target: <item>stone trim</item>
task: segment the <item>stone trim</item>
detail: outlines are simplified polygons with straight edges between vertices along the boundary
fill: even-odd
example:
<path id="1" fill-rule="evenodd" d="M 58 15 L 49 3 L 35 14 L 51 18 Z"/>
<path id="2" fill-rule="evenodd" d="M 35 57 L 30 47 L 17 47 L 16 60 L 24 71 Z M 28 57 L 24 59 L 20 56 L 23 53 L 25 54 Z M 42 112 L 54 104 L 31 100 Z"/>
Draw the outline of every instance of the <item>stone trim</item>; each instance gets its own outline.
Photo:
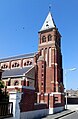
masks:
<path id="1" fill-rule="evenodd" d="M 62 107 L 50 108 L 49 109 L 49 114 L 53 114 L 57 112 L 63 111 L 64 110 L 64 106 L 60 106 Z"/>
<path id="2" fill-rule="evenodd" d="M 26 89 L 35 90 L 35 88 L 26 86 L 7 86 L 8 89 L 12 88 L 11 89 L 13 88 L 14 90 L 15 87 L 22 88 Z"/>
<path id="3" fill-rule="evenodd" d="M 44 93 L 45 96 L 48 96 L 48 93 Z"/>
<path id="4" fill-rule="evenodd" d="M 58 92 L 53 92 L 49 95 L 52 96 L 55 94 L 60 94 L 64 95 L 64 93 Z"/>

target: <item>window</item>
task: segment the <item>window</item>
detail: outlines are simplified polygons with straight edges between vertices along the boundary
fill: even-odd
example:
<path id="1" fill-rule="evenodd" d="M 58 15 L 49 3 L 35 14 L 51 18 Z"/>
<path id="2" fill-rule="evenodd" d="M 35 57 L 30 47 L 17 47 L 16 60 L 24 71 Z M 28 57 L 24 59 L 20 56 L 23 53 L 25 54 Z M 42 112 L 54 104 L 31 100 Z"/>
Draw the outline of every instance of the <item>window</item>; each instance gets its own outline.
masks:
<path id="1" fill-rule="evenodd" d="M 43 86 L 43 82 L 41 82 L 42 87 Z"/>
<path id="2" fill-rule="evenodd" d="M 29 86 L 29 81 L 27 81 L 27 86 Z"/>
<path id="3" fill-rule="evenodd" d="M 19 63 L 15 62 L 12 66 L 13 67 L 19 67 Z"/>
<path id="4" fill-rule="evenodd" d="M 58 103 L 58 97 L 54 97 L 55 104 L 56 103 Z"/>
<path id="5" fill-rule="evenodd" d="M 44 76 L 43 72 L 42 74 L 42 78 Z"/>
<path id="6" fill-rule="evenodd" d="M 48 36 L 48 41 L 52 41 L 52 37 L 50 33 Z"/>
<path id="7" fill-rule="evenodd" d="M 26 62 L 25 61 L 24 66 L 26 66 Z"/>
<path id="8" fill-rule="evenodd" d="M 20 82 L 16 81 L 14 82 L 14 86 L 19 85 L 19 83 Z"/>
<path id="9" fill-rule="evenodd" d="M 10 86 L 11 80 L 8 81 L 8 86 Z"/>
<path id="10" fill-rule="evenodd" d="M 29 64 L 32 65 L 32 61 L 30 61 Z"/>
<path id="11" fill-rule="evenodd" d="M 44 64 L 42 64 L 42 68 L 44 68 Z"/>
<path id="12" fill-rule="evenodd" d="M 55 101 L 58 101 L 58 97 L 55 97 Z"/>
<path id="13" fill-rule="evenodd" d="M 32 65 L 32 61 L 27 60 L 24 64 L 24 66 Z"/>
<path id="14" fill-rule="evenodd" d="M 42 43 L 46 42 L 46 37 L 44 35 L 42 38 Z"/>
<path id="15" fill-rule="evenodd" d="M 8 67 L 8 65 L 4 64 L 0 67 L 3 69 L 7 69 Z"/>
<path id="16" fill-rule="evenodd" d="M 29 59 L 27 62 L 27 65 L 29 65 Z"/>
<path id="17" fill-rule="evenodd" d="M 24 78 L 24 86 L 26 86 L 26 80 Z"/>

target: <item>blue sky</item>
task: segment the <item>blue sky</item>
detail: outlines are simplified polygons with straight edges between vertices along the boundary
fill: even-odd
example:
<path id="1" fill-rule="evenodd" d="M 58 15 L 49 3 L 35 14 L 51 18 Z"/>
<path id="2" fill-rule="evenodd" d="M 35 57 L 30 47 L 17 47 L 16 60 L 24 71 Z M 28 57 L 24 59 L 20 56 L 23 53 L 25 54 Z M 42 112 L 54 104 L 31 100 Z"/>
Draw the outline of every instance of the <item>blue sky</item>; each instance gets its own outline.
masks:
<path id="1" fill-rule="evenodd" d="M 45 19 L 48 13 L 49 9 L 49 4 L 53 5 L 52 6 L 51 11 L 55 22 L 58 29 L 62 36 L 62 45 L 63 63 L 63 68 L 66 69 L 72 68 L 75 67 L 78 69 L 78 12 L 77 14 L 78 8 L 78 1 L 76 0 L 0 0 L 0 58 L 2 58 L 10 56 L 14 56 L 16 55 L 29 53 L 37 51 L 38 47 L 38 32 L 42 26 Z M 69 71 L 66 76 L 67 87 L 68 89 L 72 88 L 73 89 L 77 89 L 78 87 L 78 70 L 74 71 Z"/>

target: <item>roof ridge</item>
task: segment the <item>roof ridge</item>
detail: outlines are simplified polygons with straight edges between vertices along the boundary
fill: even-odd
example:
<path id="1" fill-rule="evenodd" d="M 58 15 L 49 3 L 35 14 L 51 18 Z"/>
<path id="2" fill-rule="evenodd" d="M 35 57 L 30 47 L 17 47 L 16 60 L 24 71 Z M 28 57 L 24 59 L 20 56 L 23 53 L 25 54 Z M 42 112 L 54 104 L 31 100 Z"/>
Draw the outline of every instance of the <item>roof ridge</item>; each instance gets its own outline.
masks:
<path id="1" fill-rule="evenodd" d="M 14 56 L 11 56 L 3 58 L 0 59 L 0 62 L 4 61 L 17 59 L 22 58 L 27 56 L 28 58 L 30 55 L 30 58 L 32 54 L 34 56 L 36 52 L 34 52 L 32 53 L 22 54 Z"/>

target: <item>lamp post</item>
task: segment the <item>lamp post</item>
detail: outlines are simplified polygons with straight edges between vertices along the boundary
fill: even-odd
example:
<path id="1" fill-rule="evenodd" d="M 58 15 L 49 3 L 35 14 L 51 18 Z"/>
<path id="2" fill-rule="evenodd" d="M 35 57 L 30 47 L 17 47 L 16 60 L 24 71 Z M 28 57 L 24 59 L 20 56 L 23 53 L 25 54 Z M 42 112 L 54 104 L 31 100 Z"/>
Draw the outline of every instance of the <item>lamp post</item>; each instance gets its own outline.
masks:
<path id="1" fill-rule="evenodd" d="M 65 86 L 66 98 L 66 110 L 67 108 L 67 95 L 66 88 L 67 90 L 66 83 L 66 77 L 68 72 L 77 70 L 77 68 L 73 68 L 69 69 L 66 69 L 64 73 L 65 77 Z"/>

